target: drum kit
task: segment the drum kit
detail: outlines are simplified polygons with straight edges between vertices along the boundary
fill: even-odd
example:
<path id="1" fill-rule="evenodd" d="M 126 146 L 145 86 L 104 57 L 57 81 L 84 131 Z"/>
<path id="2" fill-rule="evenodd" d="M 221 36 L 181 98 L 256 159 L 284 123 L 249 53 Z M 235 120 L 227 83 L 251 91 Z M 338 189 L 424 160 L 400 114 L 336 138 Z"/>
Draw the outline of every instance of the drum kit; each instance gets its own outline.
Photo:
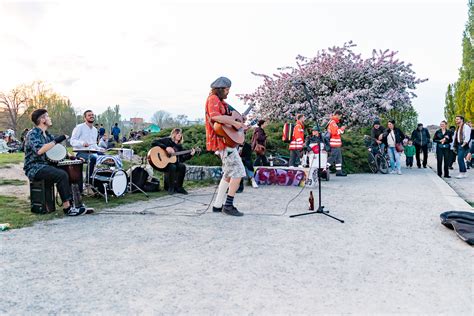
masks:
<path id="1" fill-rule="evenodd" d="M 141 159 L 142 163 L 131 166 L 127 173 L 111 160 L 104 159 L 107 163 L 101 163 L 93 172 L 91 177 L 86 177 L 86 193 L 90 187 L 91 191 L 104 197 L 107 204 L 109 194 L 119 198 L 128 192 L 132 193 L 138 191 L 140 191 L 148 197 L 147 193 L 143 190 L 144 185 L 139 185 L 148 179 L 149 173 L 146 169 L 147 165 L 143 166 L 143 159 Z M 66 147 L 60 144 L 56 144 L 53 148 L 46 152 L 46 159 L 50 162 L 68 173 L 70 185 L 73 193 L 74 205 L 76 206 L 83 205 L 79 188 L 83 181 L 83 167 L 84 161 L 80 159 L 74 160 L 67 160 L 67 151 Z M 85 147 L 72 150 L 77 153 L 82 152 L 90 154 L 95 154 L 104 152 L 97 148 L 91 148 Z M 112 148 L 111 150 L 121 152 L 119 153 L 128 152 L 133 153 L 132 149 L 120 148 Z M 140 140 L 121 143 L 127 145 L 131 146 L 144 142 Z M 86 174 L 89 175 L 89 165 L 87 162 Z M 125 159 L 132 161 L 132 154 Z"/>

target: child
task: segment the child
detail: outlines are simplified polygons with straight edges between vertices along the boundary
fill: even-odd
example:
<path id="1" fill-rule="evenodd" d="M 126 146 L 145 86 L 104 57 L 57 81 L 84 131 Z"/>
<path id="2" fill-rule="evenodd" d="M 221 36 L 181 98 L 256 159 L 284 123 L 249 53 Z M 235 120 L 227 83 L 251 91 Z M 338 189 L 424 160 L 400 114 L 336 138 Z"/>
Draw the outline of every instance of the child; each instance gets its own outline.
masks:
<path id="1" fill-rule="evenodd" d="M 408 168 L 412 168 L 413 166 L 413 159 L 416 150 L 412 140 L 410 139 L 409 138 L 408 143 L 404 148 L 404 152 L 406 157 L 406 165 Z"/>

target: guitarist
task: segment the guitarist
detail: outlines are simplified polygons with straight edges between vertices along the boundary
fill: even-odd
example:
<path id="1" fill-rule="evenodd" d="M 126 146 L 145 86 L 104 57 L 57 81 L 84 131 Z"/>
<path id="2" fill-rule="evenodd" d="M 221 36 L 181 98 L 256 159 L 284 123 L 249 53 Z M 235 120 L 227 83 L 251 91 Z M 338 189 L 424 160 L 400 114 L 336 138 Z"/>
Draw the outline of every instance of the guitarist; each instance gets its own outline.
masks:
<path id="1" fill-rule="evenodd" d="M 168 174 L 168 194 L 172 195 L 175 193 L 188 194 L 188 192 L 183 188 L 183 184 L 186 171 L 186 167 L 184 161 L 191 159 L 195 152 L 193 148 L 190 153 L 177 156 L 177 160 L 176 163 L 169 163 L 164 169 L 160 170 Z M 169 137 L 157 139 L 152 142 L 152 146 L 158 146 L 166 151 L 170 154 L 180 151 L 184 150 L 182 146 L 183 140 L 182 130 L 178 128 L 174 128 Z"/>
<path id="2" fill-rule="evenodd" d="M 223 176 L 220 182 L 216 199 L 213 206 L 213 212 L 222 212 L 228 215 L 235 216 L 243 216 L 243 213 L 239 212 L 233 204 L 234 197 L 239 186 L 242 177 L 246 176 L 245 169 L 236 147 L 227 147 L 223 138 L 217 136 L 212 126 L 216 122 L 232 126 L 237 129 L 244 128 L 244 124 L 230 118 L 231 110 L 228 104 L 224 101 L 228 96 L 231 85 L 231 81 L 225 77 L 218 77 L 211 85 L 211 91 L 207 99 L 205 107 L 206 119 L 206 147 L 208 151 L 215 151 L 222 161 Z M 228 189 L 227 197 L 224 204 L 224 198 Z"/>

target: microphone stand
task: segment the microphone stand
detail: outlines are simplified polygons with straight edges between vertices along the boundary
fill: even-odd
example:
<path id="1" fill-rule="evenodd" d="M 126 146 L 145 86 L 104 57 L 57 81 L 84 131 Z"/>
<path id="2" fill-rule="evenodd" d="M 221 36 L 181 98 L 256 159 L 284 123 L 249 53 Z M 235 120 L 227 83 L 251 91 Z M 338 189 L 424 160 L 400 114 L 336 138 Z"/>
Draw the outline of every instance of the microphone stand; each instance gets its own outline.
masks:
<path id="1" fill-rule="evenodd" d="M 291 218 L 308 215 L 313 214 L 321 214 L 327 216 L 336 220 L 342 223 L 345 221 L 328 214 L 330 212 L 324 210 L 324 206 L 322 205 L 321 196 L 322 196 L 321 189 L 321 158 L 323 141 L 322 140 L 322 135 L 320 127 L 317 118 L 314 106 L 312 102 L 313 98 L 310 95 L 306 83 L 302 81 L 300 83 L 303 87 L 305 95 L 307 100 L 310 104 L 317 127 L 320 131 L 318 138 L 319 149 L 317 174 L 318 180 L 318 192 L 319 198 L 318 207 L 316 211 L 309 212 L 297 214 L 289 216 Z M 310 165 L 310 169 L 311 171 L 312 161 Z M 326 171 L 329 172 L 329 170 Z"/>

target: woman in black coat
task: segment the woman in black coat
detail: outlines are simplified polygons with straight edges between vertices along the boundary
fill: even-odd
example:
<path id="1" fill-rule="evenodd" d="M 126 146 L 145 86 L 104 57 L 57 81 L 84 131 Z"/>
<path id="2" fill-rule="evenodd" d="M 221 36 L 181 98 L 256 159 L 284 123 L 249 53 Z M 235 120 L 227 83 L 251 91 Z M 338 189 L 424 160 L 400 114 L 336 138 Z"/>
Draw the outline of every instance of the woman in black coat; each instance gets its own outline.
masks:
<path id="1" fill-rule="evenodd" d="M 440 124 L 440 129 L 436 131 L 434 135 L 433 140 L 436 144 L 437 169 L 438 176 L 442 177 L 442 171 L 444 170 L 444 178 L 451 178 L 449 175 L 450 151 L 450 144 L 452 141 L 452 135 L 451 131 L 447 127 L 447 122 L 443 120 Z M 443 167 L 443 159 L 444 161 L 444 169 Z"/>

